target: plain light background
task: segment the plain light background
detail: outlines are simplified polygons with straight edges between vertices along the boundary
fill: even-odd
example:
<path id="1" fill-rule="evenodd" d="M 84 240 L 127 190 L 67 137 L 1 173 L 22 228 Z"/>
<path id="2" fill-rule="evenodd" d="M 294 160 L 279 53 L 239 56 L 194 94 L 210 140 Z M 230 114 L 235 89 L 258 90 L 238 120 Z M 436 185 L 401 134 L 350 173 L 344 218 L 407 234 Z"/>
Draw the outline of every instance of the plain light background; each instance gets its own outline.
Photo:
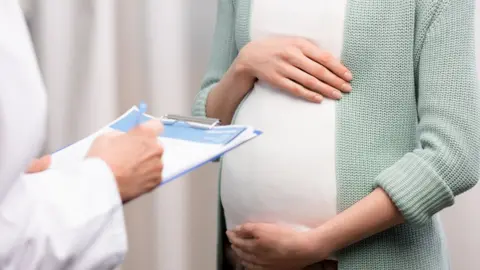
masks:
<path id="1" fill-rule="evenodd" d="M 48 89 L 50 105 L 49 141 L 46 145 L 46 151 L 51 152 L 86 135 L 114 119 L 121 112 L 143 100 L 148 102 L 150 113 L 157 115 L 168 113 L 189 114 L 191 104 L 200 84 L 210 52 L 217 0 L 22 0 L 26 8 L 41 66 Z M 217 165 L 211 164 L 126 206 L 126 211 L 130 248 L 123 270 L 206 270 L 215 269 L 215 258 L 217 198 Z M 458 198 L 456 205 L 442 213 L 454 270 L 471 270 L 480 268 L 480 187 Z M 477 34 L 480 32 L 480 16 L 477 15 Z M 480 0 L 477 0 L 477 14 L 480 12 Z M 480 33 L 476 42 L 480 51 Z"/>

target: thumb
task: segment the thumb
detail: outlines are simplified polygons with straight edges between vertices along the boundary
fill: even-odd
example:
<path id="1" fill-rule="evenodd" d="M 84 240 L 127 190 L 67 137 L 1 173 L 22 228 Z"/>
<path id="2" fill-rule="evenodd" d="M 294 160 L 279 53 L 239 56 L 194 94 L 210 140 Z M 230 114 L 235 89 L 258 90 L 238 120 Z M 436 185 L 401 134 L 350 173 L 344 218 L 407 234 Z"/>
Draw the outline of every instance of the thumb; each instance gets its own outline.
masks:
<path id="1" fill-rule="evenodd" d="M 43 157 L 42 158 L 33 160 L 26 172 L 29 173 L 37 173 L 48 169 L 51 163 L 51 157 L 52 156 L 48 155 Z"/>
<path id="2" fill-rule="evenodd" d="M 161 121 L 159 120 L 152 119 L 147 122 L 140 125 L 132 129 L 127 133 L 133 135 L 145 136 L 156 137 L 163 132 L 163 125 Z"/>

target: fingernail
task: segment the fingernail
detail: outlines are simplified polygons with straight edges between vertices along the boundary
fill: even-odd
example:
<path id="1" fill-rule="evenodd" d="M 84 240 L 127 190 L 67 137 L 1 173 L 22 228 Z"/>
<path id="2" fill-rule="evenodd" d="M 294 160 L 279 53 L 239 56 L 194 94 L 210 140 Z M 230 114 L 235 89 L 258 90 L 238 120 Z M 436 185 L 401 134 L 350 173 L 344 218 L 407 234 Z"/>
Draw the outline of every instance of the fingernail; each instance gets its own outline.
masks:
<path id="1" fill-rule="evenodd" d="M 157 133 L 159 133 L 163 131 L 163 125 L 161 121 L 157 120 L 150 120 L 144 124 L 144 128 L 145 127 L 152 129 Z"/>
<path id="2" fill-rule="evenodd" d="M 352 86 L 350 84 L 346 83 L 344 84 L 343 84 L 341 88 L 342 88 L 343 91 L 347 92 L 351 92 L 352 90 Z"/>
<path id="3" fill-rule="evenodd" d="M 314 101 L 317 102 L 322 102 L 323 98 L 321 95 L 315 95 L 314 97 Z"/>
<path id="4" fill-rule="evenodd" d="M 353 78 L 353 76 L 351 72 L 349 71 L 348 71 L 344 73 L 344 76 L 346 80 L 351 81 Z"/>
<path id="5" fill-rule="evenodd" d="M 334 98 L 339 99 L 341 99 L 343 96 L 341 92 L 337 90 L 334 90 L 332 94 L 333 94 Z"/>

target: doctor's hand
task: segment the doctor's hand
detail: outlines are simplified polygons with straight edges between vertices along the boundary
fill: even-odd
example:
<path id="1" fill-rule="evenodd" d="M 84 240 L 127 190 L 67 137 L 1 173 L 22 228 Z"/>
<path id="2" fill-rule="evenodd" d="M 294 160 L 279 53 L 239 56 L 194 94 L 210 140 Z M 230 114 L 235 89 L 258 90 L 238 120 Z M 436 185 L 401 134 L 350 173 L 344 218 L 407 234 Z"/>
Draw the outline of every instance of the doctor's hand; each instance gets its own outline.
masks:
<path id="1" fill-rule="evenodd" d="M 144 124 L 138 126 L 127 133 L 116 133 L 106 134 L 97 138 L 92 145 L 86 157 L 94 157 L 99 158 L 105 161 L 111 169 L 116 179 L 119 192 L 123 202 L 125 203 L 151 191 L 160 184 L 162 180 L 163 162 L 162 163 L 163 148 L 157 140 L 157 136 L 163 131 L 163 126 L 160 121 L 152 120 Z"/>
<path id="2" fill-rule="evenodd" d="M 304 99 L 314 102 L 320 102 L 324 97 L 337 100 L 341 98 L 343 93 L 352 91 L 352 89 L 349 83 L 352 78 L 351 72 L 337 59 L 328 52 L 320 48 L 315 44 L 307 39 L 296 37 L 275 37 L 253 41 L 242 48 L 234 64 L 240 69 L 246 70 L 251 76 L 267 82 L 272 86 Z"/>
<path id="3" fill-rule="evenodd" d="M 36 159 L 32 161 L 26 172 L 27 173 L 36 173 L 44 171 L 48 169 L 51 163 L 51 156 L 49 155 L 47 155 L 40 158 L 41 159 Z"/>

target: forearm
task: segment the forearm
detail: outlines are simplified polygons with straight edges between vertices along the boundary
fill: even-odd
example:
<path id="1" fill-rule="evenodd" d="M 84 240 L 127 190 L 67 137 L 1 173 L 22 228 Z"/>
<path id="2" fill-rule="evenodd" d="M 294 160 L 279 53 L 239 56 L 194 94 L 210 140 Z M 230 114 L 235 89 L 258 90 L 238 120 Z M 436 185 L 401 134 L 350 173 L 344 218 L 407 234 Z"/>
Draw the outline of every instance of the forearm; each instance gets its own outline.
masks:
<path id="1" fill-rule="evenodd" d="M 206 103 L 206 114 L 208 117 L 217 118 L 221 120 L 223 124 L 230 124 L 237 108 L 245 96 L 251 89 L 255 80 L 255 78 L 250 75 L 247 69 L 235 61 L 228 70 L 223 77 L 214 87 L 209 94 Z"/>
<path id="2" fill-rule="evenodd" d="M 381 188 L 377 188 L 366 197 L 311 232 L 312 236 L 313 249 L 326 250 L 332 253 L 387 229 L 404 222 L 404 218 L 385 191 Z M 320 254 L 323 252 L 317 252 Z"/>

